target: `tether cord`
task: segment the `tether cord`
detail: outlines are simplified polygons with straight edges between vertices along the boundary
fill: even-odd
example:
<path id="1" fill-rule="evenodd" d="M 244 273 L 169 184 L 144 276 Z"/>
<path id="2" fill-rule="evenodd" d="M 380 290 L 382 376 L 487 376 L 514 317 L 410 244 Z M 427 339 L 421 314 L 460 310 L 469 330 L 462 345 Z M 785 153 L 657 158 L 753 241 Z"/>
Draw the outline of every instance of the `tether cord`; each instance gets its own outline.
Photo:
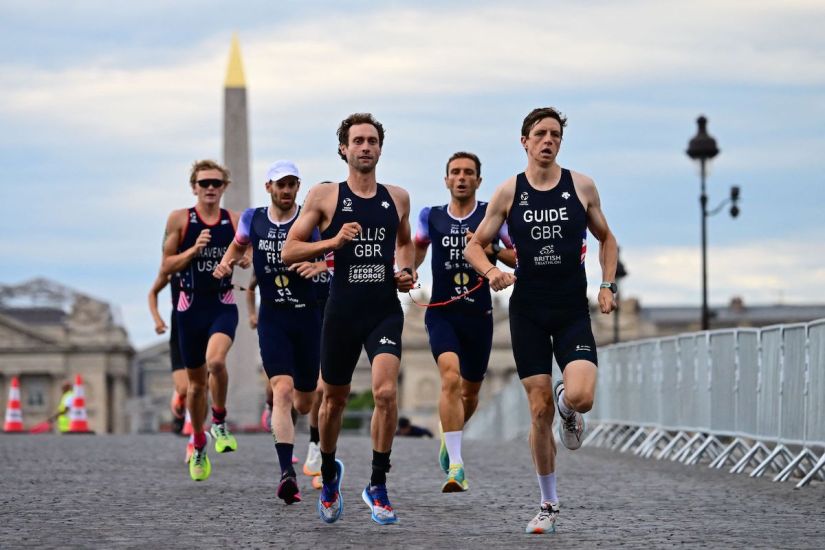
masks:
<path id="1" fill-rule="evenodd" d="M 467 296 L 480 288 L 483 285 L 485 278 L 479 275 L 476 285 L 472 288 L 461 294 L 453 297 L 445 301 L 425 304 L 417 302 L 414 298 L 411 291 L 408 293 L 412 302 L 416 305 L 426 308 L 435 307 L 440 307 L 448 305 Z"/>

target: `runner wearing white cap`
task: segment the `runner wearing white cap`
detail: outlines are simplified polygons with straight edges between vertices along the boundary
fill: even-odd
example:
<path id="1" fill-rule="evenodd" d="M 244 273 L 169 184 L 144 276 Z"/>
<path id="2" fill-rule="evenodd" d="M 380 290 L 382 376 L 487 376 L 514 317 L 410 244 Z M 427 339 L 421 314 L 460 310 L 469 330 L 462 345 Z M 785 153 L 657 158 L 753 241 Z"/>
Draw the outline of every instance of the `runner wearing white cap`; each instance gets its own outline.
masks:
<path id="1" fill-rule="evenodd" d="M 272 431 L 281 472 L 277 495 L 288 504 L 300 501 L 301 496 L 292 462 L 294 446 L 294 428 L 291 413 L 293 405 L 301 415 L 320 405 L 318 390 L 321 319 L 312 278 L 327 270 L 325 261 L 306 261 L 287 267 L 281 259 L 281 251 L 288 232 L 300 210 L 295 200 L 300 187 L 299 169 L 290 161 L 281 160 L 274 163 L 267 172 L 265 186 L 272 199 L 268 206 L 247 209 L 242 215 L 234 240 L 214 272 L 216 278 L 224 277 L 243 255 L 248 246 L 252 245 L 252 261 L 261 297 L 257 327 L 262 362 L 273 394 Z M 316 471 L 320 471 L 320 456 L 315 443 L 316 462 Z"/>

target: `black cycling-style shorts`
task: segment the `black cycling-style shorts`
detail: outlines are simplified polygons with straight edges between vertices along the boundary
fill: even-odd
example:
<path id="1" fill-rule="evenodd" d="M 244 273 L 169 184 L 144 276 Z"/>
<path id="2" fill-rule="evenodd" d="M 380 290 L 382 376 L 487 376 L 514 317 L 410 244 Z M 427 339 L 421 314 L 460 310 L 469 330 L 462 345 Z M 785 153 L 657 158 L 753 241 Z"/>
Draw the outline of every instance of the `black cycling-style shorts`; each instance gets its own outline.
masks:
<path id="1" fill-rule="evenodd" d="M 562 372 L 566 365 L 575 360 L 587 360 L 598 366 L 596 345 L 592 331 L 589 310 L 586 299 L 582 305 L 558 307 L 517 297 L 515 292 L 510 301 L 509 318 L 513 353 L 518 374 L 521 379 L 538 374 L 548 374 L 552 376 L 552 356 L 554 356 Z"/>
<path id="2" fill-rule="evenodd" d="M 402 348 L 401 338 L 404 320 L 403 312 L 397 299 L 392 303 L 381 306 L 371 304 L 369 309 L 365 307 L 359 309 L 338 305 L 333 299 L 328 299 L 324 315 L 321 336 L 321 377 L 327 383 L 333 385 L 349 385 L 363 346 L 371 363 L 378 354 L 388 353 L 401 358 Z"/>

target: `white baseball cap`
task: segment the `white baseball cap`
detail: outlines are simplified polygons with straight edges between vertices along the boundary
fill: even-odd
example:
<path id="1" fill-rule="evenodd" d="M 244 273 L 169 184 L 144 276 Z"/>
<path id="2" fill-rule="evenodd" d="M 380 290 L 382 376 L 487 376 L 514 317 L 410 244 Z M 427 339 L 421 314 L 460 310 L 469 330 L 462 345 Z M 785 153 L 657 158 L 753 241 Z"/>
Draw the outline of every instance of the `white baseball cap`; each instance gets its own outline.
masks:
<path id="1" fill-rule="evenodd" d="M 286 176 L 294 176 L 300 179 L 298 168 L 292 161 L 286 160 L 278 160 L 270 166 L 266 174 L 266 182 L 273 181 L 277 181 Z"/>

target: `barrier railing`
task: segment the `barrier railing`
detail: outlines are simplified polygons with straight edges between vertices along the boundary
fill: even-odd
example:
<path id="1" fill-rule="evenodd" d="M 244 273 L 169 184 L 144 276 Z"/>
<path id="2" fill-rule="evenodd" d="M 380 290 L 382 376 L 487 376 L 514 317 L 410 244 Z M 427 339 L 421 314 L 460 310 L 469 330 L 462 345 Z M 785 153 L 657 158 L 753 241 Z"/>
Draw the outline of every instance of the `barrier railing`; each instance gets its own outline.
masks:
<path id="1" fill-rule="evenodd" d="M 611 345 L 599 349 L 599 371 L 595 403 L 587 418 L 589 430 L 583 445 L 604 447 L 660 460 L 667 459 L 688 464 L 706 463 L 715 469 L 731 465 L 728 471 L 758 477 L 771 470 L 775 482 L 799 477 L 796 487 L 803 487 L 814 478 L 825 479 L 825 319 L 805 324 L 778 325 L 759 329 L 741 328 L 709 331 Z M 510 439 L 527 435 L 531 423 L 525 392 L 516 377 L 497 396 L 477 413 L 466 428 L 466 437 Z"/>

